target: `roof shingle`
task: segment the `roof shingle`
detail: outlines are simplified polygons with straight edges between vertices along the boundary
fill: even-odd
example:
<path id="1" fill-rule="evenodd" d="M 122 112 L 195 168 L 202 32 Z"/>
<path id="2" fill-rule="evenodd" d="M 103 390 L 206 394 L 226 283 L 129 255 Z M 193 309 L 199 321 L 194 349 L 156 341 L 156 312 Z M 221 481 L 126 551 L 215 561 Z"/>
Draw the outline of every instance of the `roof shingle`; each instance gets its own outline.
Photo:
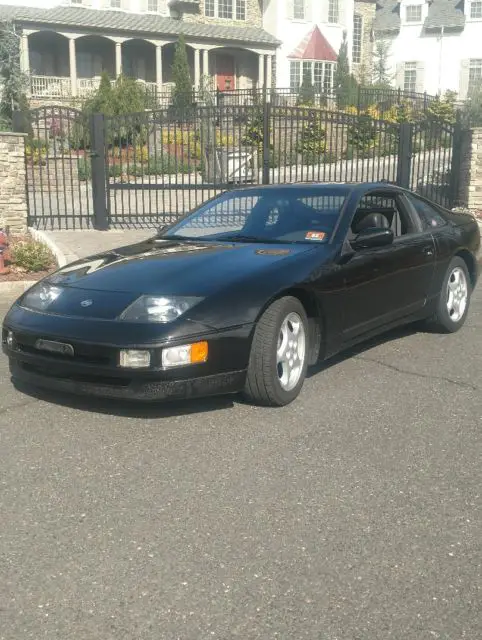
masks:
<path id="1" fill-rule="evenodd" d="M 117 32 L 140 33 L 156 36 L 177 36 L 182 34 L 188 37 L 222 41 L 232 41 L 277 47 L 280 43 L 276 38 L 261 28 L 249 27 L 240 27 L 188 22 L 162 16 L 107 10 L 99 10 L 68 6 L 59 6 L 47 9 L 5 5 L 0 5 L 0 22 L 13 21 L 20 23 L 42 24 L 76 28 L 82 28 L 105 32 Z"/>

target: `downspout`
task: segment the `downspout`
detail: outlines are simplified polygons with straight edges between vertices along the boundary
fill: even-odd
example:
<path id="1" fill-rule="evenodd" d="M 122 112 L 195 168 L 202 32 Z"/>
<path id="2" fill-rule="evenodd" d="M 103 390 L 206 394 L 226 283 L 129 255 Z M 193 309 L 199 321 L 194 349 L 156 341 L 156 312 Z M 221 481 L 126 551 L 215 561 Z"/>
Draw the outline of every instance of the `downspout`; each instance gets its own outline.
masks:
<path id="1" fill-rule="evenodd" d="M 441 96 L 442 92 L 441 90 L 442 76 L 442 70 L 443 48 L 444 26 L 441 26 L 440 34 L 439 38 L 440 42 L 439 55 L 439 63 L 438 86 L 438 92 Z"/>

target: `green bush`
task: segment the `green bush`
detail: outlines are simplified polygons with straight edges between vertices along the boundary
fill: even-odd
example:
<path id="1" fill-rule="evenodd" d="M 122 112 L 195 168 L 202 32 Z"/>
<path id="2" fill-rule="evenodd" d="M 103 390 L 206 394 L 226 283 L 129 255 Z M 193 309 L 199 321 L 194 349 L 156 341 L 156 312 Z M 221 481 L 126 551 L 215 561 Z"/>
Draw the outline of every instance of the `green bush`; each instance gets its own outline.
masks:
<path id="1" fill-rule="evenodd" d="M 348 149 L 346 157 L 368 157 L 377 143 L 378 138 L 378 134 L 375 122 L 369 115 L 361 115 L 353 124 L 348 127 L 347 136 Z"/>
<path id="2" fill-rule="evenodd" d="M 12 247 L 11 254 L 11 260 L 12 264 L 28 272 L 38 272 L 48 270 L 54 263 L 54 257 L 48 248 L 40 242 L 30 240 L 20 242 Z"/>
<path id="3" fill-rule="evenodd" d="M 321 121 L 320 117 L 315 114 L 308 113 L 308 122 L 304 124 L 296 145 L 296 150 L 302 157 L 302 164 L 319 164 L 326 150 L 326 133 Z"/>

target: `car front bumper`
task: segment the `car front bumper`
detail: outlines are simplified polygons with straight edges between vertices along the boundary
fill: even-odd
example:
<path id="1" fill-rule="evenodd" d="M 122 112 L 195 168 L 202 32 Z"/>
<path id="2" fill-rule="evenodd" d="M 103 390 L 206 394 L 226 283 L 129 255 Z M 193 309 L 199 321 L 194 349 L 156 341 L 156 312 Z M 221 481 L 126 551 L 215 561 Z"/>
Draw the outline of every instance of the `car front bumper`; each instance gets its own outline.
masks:
<path id="1" fill-rule="evenodd" d="M 7 317 L 2 330 L 2 349 L 9 359 L 12 380 L 54 391 L 101 397 L 148 401 L 189 398 L 239 392 L 244 387 L 251 343 L 252 325 L 246 325 L 200 335 L 161 340 L 141 345 L 152 352 L 152 367 L 139 369 L 124 368 L 119 366 L 120 349 L 133 348 L 129 340 L 115 344 L 90 342 L 74 340 L 63 336 L 57 320 L 54 334 L 48 316 L 36 319 L 35 332 L 29 324 L 30 313 L 25 311 Z M 162 348 L 191 343 L 203 340 L 209 342 L 208 362 L 164 369 L 160 365 Z M 38 350 L 35 345 L 38 338 L 66 343 L 73 346 L 74 356 L 56 354 Z M 9 331 L 13 333 L 14 343 L 9 346 L 5 340 Z M 23 324 L 22 317 L 27 320 Z"/>

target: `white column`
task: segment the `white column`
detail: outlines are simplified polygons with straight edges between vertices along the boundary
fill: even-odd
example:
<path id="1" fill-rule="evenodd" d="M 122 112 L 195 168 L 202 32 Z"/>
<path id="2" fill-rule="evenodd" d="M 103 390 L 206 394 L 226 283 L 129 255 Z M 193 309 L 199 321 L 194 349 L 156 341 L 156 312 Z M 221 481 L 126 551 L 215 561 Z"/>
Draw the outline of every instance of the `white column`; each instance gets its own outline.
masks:
<path id="1" fill-rule="evenodd" d="M 195 89 L 199 91 L 200 85 L 200 78 L 201 74 L 200 67 L 200 50 L 195 48 L 194 53 L 194 81 Z"/>
<path id="2" fill-rule="evenodd" d="M 209 75 L 209 49 L 208 51 L 207 49 L 203 51 L 203 75 Z"/>
<path id="3" fill-rule="evenodd" d="M 121 48 L 122 46 L 120 42 L 116 42 L 115 45 L 115 73 L 116 77 L 120 76 L 122 72 L 122 50 Z"/>
<path id="4" fill-rule="evenodd" d="M 71 91 L 72 97 L 76 97 L 77 93 L 77 75 L 76 52 L 76 42 L 74 38 L 69 39 L 69 61 L 70 69 Z"/>
<path id="5" fill-rule="evenodd" d="M 21 72 L 27 74 L 30 70 L 29 59 L 28 38 L 27 34 L 22 34 L 21 38 L 20 49 L 20 62 Z"/>
<path id="6" fill-rule="evenodd" d="M 162 90 L 163 79 L 162 54 L 162 45 L 156 45 L 156 83 L 158 91 Z"/>
<path id="7" fill-rule="evenodd" d="M 272 86 L 272 68 L 273 56 L 271 55 L 267 55 L 267 69 L 266 73 L 267 77 L 266 81 L 268 92 L 268 96 L 270 96 L 270 94 Z"/>
<path id="8" fill-rule="evenodd" d="M 258 69 L 258 88 L 263 90 L 265 82 L 264 70 L 265 62 L 265 58 L 264 54 L 259 54 L 259 58 L 258 60 L 259 64 Z"/>

